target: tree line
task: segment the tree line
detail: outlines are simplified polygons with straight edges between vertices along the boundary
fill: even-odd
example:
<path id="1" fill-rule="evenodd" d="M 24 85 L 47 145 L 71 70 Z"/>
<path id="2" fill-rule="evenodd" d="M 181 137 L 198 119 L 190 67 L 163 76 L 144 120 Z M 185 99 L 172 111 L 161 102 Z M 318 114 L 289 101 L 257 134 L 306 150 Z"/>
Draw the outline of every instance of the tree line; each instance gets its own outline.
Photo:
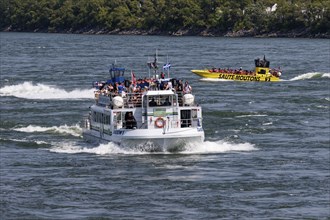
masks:
<path id="1" fill-rule="evenodd" d="M 148 34 L 189 35 L 202 35 L 221 36 L 225 35 L 240 36 L 254 36 L 261 35 L 288 36 L 329 37 L 330 27 L 330 0 L 202 0 L 1 0 L 0 5 L 0 31 L 20 31 L 82 33 L 125 33 Z"/>

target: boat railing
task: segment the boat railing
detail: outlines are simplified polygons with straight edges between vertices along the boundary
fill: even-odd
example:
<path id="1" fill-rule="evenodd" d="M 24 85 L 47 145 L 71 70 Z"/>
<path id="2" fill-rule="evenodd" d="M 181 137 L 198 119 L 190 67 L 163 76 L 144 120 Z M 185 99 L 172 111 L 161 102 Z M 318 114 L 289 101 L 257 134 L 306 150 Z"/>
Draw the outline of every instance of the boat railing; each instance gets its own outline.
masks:
<path id="1" fill-rule="evenodd" d="M 144 94 L 140 93 L 126 93 L 123 98 L 124 100 L 124 108 L 131 108 L 142 107 L 142 95 Z"/>
<path id="2" fill-rule="evenodd" d="M 191 127 L 192 125 L 192 120 L 190 119 L 181 119 L 181 127 Z"/>
<path id="3" fill-rule="evenodd" d="M 143 93 L 120 93 L 122 94 L 114 93 L 102 93 L 96 90 L 95 95 L 95 100 L 96 104 L 101 105 L 110 106 L 111 108 L 111 101 L 117 96 L 119 96 L 123 98 L 123 108 L 131 108 L 142 107 L 142 99 Z M 175 92 L 178 96 L 178 100 L 179 106 L 183 106 L 183 99 L 184 93 L 181 91 L 177 91 Z"/>

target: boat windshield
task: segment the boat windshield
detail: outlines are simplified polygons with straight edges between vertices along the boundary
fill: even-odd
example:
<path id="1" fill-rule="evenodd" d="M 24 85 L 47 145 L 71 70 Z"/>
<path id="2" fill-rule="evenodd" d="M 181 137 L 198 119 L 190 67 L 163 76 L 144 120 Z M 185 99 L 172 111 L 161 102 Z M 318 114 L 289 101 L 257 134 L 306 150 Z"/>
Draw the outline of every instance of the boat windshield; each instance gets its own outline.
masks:
<path id="1" fill-rule="evenodd" d="M 149 103 L 149 107 L 166 106 L 172 106 L 173 101 L 175 101 L 175 99 L 173 95 L 157 95 L 155 96 L 149 96 L 148 99 Z"/>
<path id="2" fill-rule="evenodd" d="M 113 67 L 108 71 L 110 72 L 110 76 L 111 78 L 122 77 L 124 76 L 125 68 L 121 68 Z"/>

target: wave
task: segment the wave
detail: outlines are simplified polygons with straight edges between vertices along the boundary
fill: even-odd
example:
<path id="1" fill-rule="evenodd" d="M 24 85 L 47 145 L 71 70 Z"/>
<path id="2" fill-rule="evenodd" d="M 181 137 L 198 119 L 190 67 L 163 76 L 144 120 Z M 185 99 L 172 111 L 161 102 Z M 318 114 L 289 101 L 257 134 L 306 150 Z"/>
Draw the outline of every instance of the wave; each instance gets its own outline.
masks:
<path id="1" fill-rule="evenodd" d="M 330 78 L 330 73 L 313 72 L 309 72 L 311 73 L 307 73 L 299 75 L 289 80 L 290 81 L 303 80 L 308 79 L 325 78 Z"/>
<path id="2" fill-rule="evenodd" d="M 73 143 L 67 143 L 61 146 L 54 147 L 50 149 L 51 152 L 72 154 L 83 153 L 87 153 L 101 155 L 126 154 L 130 155 L 153 154 L 173 154 L 173 152 L 150 152 L 140 147 L 138 148 L 130 148 L 126 149 L 125 147 L 121 147 L 114 143 L 110 142 L 106 144 L 101 144 L 97 146 L 93 147 L 83 147 Z M 224 141 L 216 141 L 214 142 L 210 141 L 205 141 L 202 145 L 198 144 L 191 144 L 185 147 L 185 151 L 175 152 L 175 154 L 213 154 L 231 152 L 240 152 L 253 151 L 258 149 L 252 144 L 248 143 L 232 143 Z"/>
<path id="3" fill-rule="evenodd" d="M 77 124 L 78 125 L 71 126 L 65 125 L 59 126 L 45 127 L 30 125 L 26 127 L 18 128 L 14 128 L 13 130 L 21 132 L 31 133 L 36 132 L 54 132 L 63 134 L 67 134 L 78 137 L 82 136 L 82 131 L 79 125 Z"/>
<path id="4" fill-rule="evenodd" d="M 92 99 L 94 96 L 94 89 L 83 90 L 77 89 L 71 91 L 67 91 L 63 89 L 58 88 L 55 86 L 47 85 L 39 83 L 34 85 L 32 82 L 26 82 L 16 85 L 5 86 L 0 89 L 0 96 L 12 96 L 20 98 L 29 99 L 39 99 L 43 100 L 52 99 L 61 99 L 59 100 L 68 99 Z"/>
<path id="5" fill-rule="evenodd" d="M 0 141 L 8 141 L 15 142 L 26 143 L 30 143 L 40 145 L 44 145 L 49 144 L 45 141 L 32 140 L 24 139 L 20 139 L 10 138 L 8 139 L 4 138 L 0 138 Z"/>
<path id="6" fill-rule="evenodd" d="M 254 114 L 250 114 L 248 115 L 243 115 L 235 116 L 235 118 L 239 118 L 252 117 L 267 117 L 268 115 L 261 114 L 257 115 L 259 114 L 253 115 Z"/>

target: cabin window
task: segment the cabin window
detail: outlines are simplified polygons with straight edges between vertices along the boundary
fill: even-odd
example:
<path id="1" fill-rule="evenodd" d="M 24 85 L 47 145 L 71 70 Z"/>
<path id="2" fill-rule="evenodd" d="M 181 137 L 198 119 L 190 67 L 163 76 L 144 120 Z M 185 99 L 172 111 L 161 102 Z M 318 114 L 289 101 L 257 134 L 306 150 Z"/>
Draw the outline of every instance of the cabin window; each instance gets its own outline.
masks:
<path id="1" fill-rule="evenodd" d="M 143 108 L 146 108 L 148 103 L 147 102 L 148 99 L 144 96 L 143 99 Z"/>
<path id="2" fill-rule="evenodd" d="M 172 96 L 162 96 L 161 99 L 161 105 L 164 106 L 172 106 Z"/>
<path id="3" fill-rule="evenodd" d="M 105 114 L 104 113 L 103 120 L 104 124 L 110 124 L 110 116 Z"/>
<path id="4" fill-rule="evenodd" d="M 257 73 L 260 74 L 266 74 L 266 70 L 262 69 Z"/>
<path id="5" fill-rule="evenodd" d="M 196 119 L 198 114 L 197 113 L 197 109 L 192 109 L 192 118 L 195 119 Z"/>
<path id="6" fill-rule="evenodd" d="M 158 102 L 156 101 L 158 101 L 157 97 L 151 96 L 153 97 L 149 97 L 149 107 L 153 107 L 158 106 Z"/>
<path id="7" fill-rule="evenodd" d="M 100 113 L 97 112 L 96 115 L 96 122 L 98 122 L 99 124 L 100 120 Z"/>
<path id="8" fill-rule="evenodd" d="M 133 114 L 133 112 L 129 111 L 131 112 L 126 112 L 124 117 L 125 121 L 124 120 L 123 126 L 128 129 L 132 129 L 137 127 L 137 123 L 135 118 Z"/>
<path id="9" fill-rule="evenodd" d="M 181 127 L 191 127 L 191 117 L 192 115 L 191 110 L 181 110 L 180 115 L 181 113 Z"/>
<path id="10" fill-rule="evenodd" d="M 172 106 L 173 101 L 176 102 L 176 99 L 171 95 L 165 95 L 161 96 L 150 96 L 148 97 L 149 107 L 166 106 Z"/>
<path id="11" fill-rule="evenodd" d="M 121 117 L 121 112 L 119 112 L 116 114 L 117 124 L 120 120 L 121 122 L 122 115 Z"/>
<path id="12" fill-rule="evenodd" d="M 94 122 L 97 122 L 97 113 L 95 112 L 93 112 L 92 118 Z"/>

